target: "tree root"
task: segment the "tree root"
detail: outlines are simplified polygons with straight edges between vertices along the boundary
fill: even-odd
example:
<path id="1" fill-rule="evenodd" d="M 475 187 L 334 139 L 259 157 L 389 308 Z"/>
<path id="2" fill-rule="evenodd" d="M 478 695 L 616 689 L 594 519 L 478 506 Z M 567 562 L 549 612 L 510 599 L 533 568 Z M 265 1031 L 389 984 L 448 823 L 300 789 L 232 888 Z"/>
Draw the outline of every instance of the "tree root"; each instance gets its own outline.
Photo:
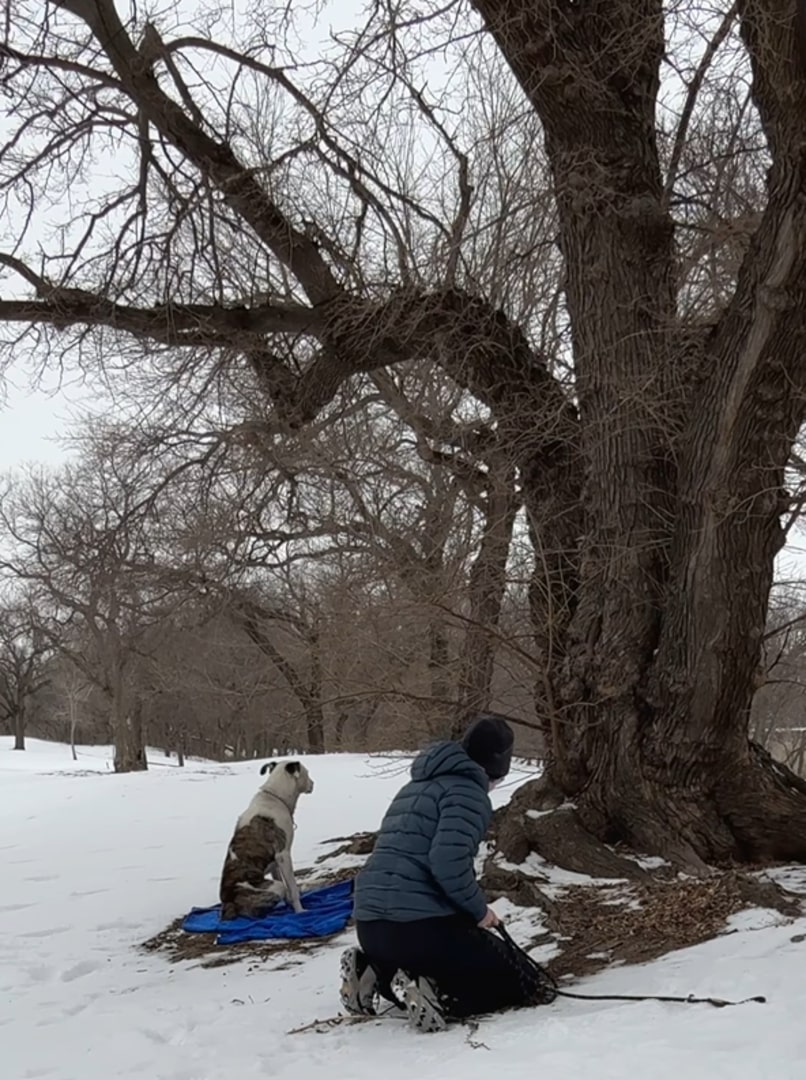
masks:
<path id="1" fill-rule="evenodd" d="M 505 897 L 518 906 L 526 908 L 539 908 L 555 925 L 559 919 L 558 904 L 540 890 L 534 879 L 519 871 L 506 869 L 489 860 L 479 881 L 484 893 L 491 897 Z"/>
<path id="2" fill-rule="evenodd" d="M 718 809 L 736 839 L 738 860 L 756 862 L 806 862 L 806 782 L 785 765 L 772 758 L 768 751 L 756 743 L 749 743 L 748 761 L 718 788 L 716 798 Z"/>
<path id="3" fill-rule="evenodd" d="M 534 816 L 527 814 L 524 828 L 531 844 L 547 861 L 568 870 L 592 877 L 641 881 L 648 880 L 648 873 L 635 862 L 618 855 L 589 832 L 584 826 L 575 810 L 570 808 Z"/>
<path id="4" fill-rule="evenodd" d="M 647 874 L 637 863 L 616 854 L 586 829 L 573 808 L 563 808 L 546 813 L 535 812 L 526 805 L 520 789 L 496 824 L 495 835 L 496 848 L 510 863 L 521 864 L 531 851 L 535 851 L 548 862 L 567 870 L 592 877 L 640 881 L 646 879 Z M 517 796 L 521 796 L 520 805 L 516 802 Z"/>
<path id="5" fill-rule="evenodd" d="M 319 864 L 328 860 L 345 855 L 367 856 L 372 853 L 378 835 L 378 831 L 357 833 L 348 837 L 335 837 L 321 842 L 325 844 L 342 844 L 337 849 L 326 852 L 314 860 L 315 864 Z"/>

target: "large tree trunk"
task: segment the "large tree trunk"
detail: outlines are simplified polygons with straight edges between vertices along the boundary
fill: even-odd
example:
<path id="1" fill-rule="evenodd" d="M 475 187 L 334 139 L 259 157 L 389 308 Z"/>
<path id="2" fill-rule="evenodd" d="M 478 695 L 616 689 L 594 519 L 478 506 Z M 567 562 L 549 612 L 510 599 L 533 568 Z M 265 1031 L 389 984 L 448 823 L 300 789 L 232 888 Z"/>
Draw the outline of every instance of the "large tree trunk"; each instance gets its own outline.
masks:
<path id="1" fill-rule="evenodd" d="M 139 697 L 130 702 L 121 679 L 112 696 L 112 719 L 114 743 L 114 772 L 123 773 L 147 770 L 147 760 L 143 738 L 142 705 Z"/>
<path id="2" fill-rule="evenodd" d="M 549 0 L 474 0 L 542 121 L 556 188 L 574 352 L 584 482 L 579 577 L 564 636 L 562 676 L 548 663 L 553 713 L 550 774 L 514 803 L 513 815 L 544 797 L 573 796 L 586 826 L 603 839 L 621 839 L 694 868 L 729 859 L 806 858 L 806 787 L 747 741 L 747 725 L 758 666 L 775 554 L 780 547 L 784 468 L 804 412 L 806 376 L 806 256 L 801 135 L 793 114 L 804 115 L 806 88 L 797 59 L 790 3 L 740 3 L 743 33 L 754 68 L 754 95 L 776 160 L 770 174 L 768 205 L 731 303 L 711 333 L 695 338 L 680 325 L 676 309 L 673 231 L 656 148 L 655 108 L 665 39 L 662 0 L 560 8 Z M 551 582 L 543 577 L 539 591 L 551 594 Z"/>
<path id="3" fill-rule="evenodd" d="M 562 714 L 552 751 L 556 776 L 565 790 L 577 791 L 588 782 L 594 762 L 589 759 L 593 739 L 623 738 L 640 723 L 636 690 L 658 643 L 660 602 L 667 569 L 671 477 L 667 465 L 671 433 L 661 422 L 669 417 L 669 335 L 674 322 L 673 228 L 665 206 L 655 138 L 654 115 L 659 66 L 664 47 L 661 3 L 617 4 L 593 26 L 580 17 L 552 22 L 540 3 L 516 33 L 512 2 L 500 4 L 477 3 L 543 121 L 559 211 L 561 244 L 566 266 L 566 297 L 572 324 L 583 479 L 580 500 L 584 510 L 577 583 L 570 623 L 555 617 L 549 626 L 563 641 L 564 678 L 551 671 Z M 537 50 L 523 51 L 520 41 L 524 30 Z"/>
<path id="4" fill-rule="evenodd" d="M 25 751 L 26 710 L 23 702 L 17 709 L 14 716 L 14 750 Z"/>
<path id="5" fill-rule="evenodd" d="M 321 653 L 321 637 L 317 619 L 315 615 L 309 637 L 310 657 L 310 668 L 307 692 L 306 719 L 306 726 L 308 749 L 309 753 L 325 753 L 325 743 L 324 714 L 322 703 L 322 693 L 323 683 Z"/>
<path id="6" fill-rule="evenodd" d="M 428 728 L 434 740 L 449 736 L 452 723 L 452 710 L 449 704 L 453 693 L 451 674 L 451 664 L 448 631 L 444 614 L 433 609 L 429 614 L 427 639 L 428 655 L 428 667 L 430 679 L 430 701 L 428 705 L 426 721 Z"/>

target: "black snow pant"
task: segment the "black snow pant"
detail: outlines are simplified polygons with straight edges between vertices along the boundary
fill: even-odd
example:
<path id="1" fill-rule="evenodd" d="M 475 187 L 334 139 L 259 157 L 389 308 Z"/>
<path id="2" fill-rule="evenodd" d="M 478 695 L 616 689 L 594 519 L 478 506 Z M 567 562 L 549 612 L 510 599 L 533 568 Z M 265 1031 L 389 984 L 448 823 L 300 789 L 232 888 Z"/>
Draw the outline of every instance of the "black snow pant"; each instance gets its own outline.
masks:
<path id="1" fill-rule="evenodd" d="M 357 922 L 356 927 L 359 943 L 378 979 L 378 990 L 387 1000 L 395 1001 L 389 984 L 398 970 L 414 977 L 425 976 L 432 980 L 444 1004 L 446 1017 L 460 1019 L 512 1007 L 542 1004 L 554 999 L 549 981 L 493 932 L 479 928 L 465 916 L 457 915 L 405 922 L 378 920 Z"/>

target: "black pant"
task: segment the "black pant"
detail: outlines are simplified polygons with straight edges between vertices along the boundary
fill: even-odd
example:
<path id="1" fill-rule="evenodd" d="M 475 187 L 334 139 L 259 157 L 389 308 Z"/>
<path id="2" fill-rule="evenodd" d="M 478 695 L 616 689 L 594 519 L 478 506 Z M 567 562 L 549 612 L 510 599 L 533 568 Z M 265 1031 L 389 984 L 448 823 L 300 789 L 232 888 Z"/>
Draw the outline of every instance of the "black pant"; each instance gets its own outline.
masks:
<path id="1" fill-rule="evenodd" d="M 394 1002 L 389 983 L 399 969 L 413 977 L 425 976 L 431 978 L 446 1001 L 446 1015 L 458 1019 L 491 1012 L 510 1007 L 539 1004 L 547 1000 L 548 986 L 540 974 L 493 932 L 481 929 L 465 916 L 447 916 L 407 922 L 395 922 L 384 920 L 357 922 L 356 927 L 359 943 L 378 978 L 379 990 L 385 998 Z"/>

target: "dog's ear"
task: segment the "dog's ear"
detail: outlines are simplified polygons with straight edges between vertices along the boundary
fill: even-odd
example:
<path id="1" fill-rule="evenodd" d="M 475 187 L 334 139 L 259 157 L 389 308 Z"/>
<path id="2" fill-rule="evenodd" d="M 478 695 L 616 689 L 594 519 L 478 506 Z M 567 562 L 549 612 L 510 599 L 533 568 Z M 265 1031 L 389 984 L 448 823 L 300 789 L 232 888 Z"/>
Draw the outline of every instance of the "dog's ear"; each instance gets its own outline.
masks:
<path id="1" fill-rule="evenodd" d="M 287 772 L 292 775 L 299 775 L 301 768 L 301 764 L 297 761 L 292 762 L 288 762 L 285 767 Z"/>
<path id="2" fill-rule="evenodd" d="M 261 767 L 260 771 L 260 775 L 264 775 L 268 772 L 271 773 L 276 766 L 277 762 L 267 762 Z"/>

